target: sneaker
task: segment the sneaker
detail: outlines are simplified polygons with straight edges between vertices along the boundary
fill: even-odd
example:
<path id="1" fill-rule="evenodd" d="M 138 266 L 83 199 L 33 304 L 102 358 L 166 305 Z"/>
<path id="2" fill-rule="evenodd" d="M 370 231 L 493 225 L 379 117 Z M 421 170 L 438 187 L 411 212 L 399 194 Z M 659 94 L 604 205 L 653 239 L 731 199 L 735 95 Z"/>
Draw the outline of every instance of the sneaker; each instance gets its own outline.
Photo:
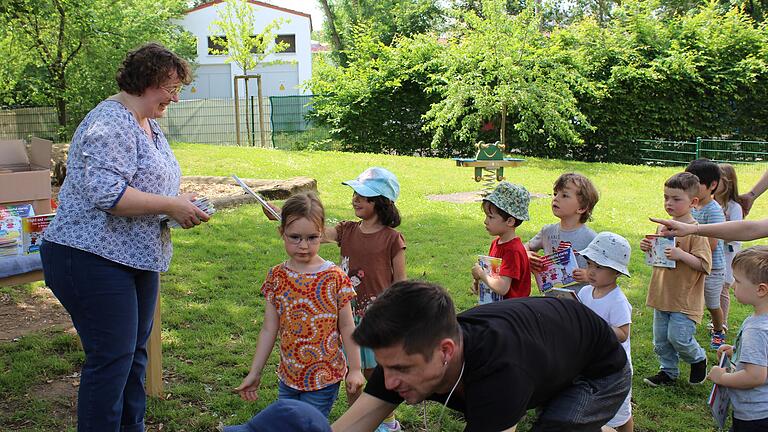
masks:
<path id="1" fill-rule="evenodd" d="M 704 382 L 706 378 L 707 374 L 707 362 L 706 358 L 698 363 L 691 364 L 691 368 L 689 380 L 689 383 L 694 384 L 700 384 Z"/>
<path id="2" fill-rule="evenodd" d="M 673 385 L 676 380 L 663 371 L 659 371 L 656 375 L 650 377 L 644 378 L 644 382 L 652 387 L 665 386 Z"/>
<path id="3" fill-rule="evenodd" d="M 725 336 L 724 332 L 720 331 L 721 332 L 715 331 L 713 332 L 712 332 L 710 348 L 713 350 L 716 350 L 722 345 L 726 342 Z"/>
<path id="4" fill-rule="evenodd" d="M 382 422 L 377 428 L 375 432 L 400 432 L 401 430 L 401 426 L 399 422 L 400 421 L 395 420 L 394 422 L 390 423 L 386 422 Z"/>

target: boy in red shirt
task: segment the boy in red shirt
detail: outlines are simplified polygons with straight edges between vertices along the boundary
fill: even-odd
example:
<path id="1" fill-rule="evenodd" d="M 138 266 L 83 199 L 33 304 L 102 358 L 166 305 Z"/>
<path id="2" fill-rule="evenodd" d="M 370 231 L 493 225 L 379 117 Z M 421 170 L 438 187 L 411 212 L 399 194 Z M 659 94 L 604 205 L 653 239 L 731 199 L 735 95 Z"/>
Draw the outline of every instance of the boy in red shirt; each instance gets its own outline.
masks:
<path id="1" fill-rule="evenodd" d="M 515 185 L 505 181 L 500 183 L 493 192 L 483 199 L 482 207 L 485 214 L 485 228 L 492 236 L 496 236 L 492 242 L 489 252 L 489 256 L 501 258 L 502 262 L 498 277 L 488 276 L 478 263 L 471 269 L 474 280 L 473 289 L 477 291 L 478 282 L 482 281 L 493 291 L 504 298 L 529 297 L 531 289 L 531 282 L 529 262 L 527 252 L 521 240 L 516 233 L 516 228 L 524 221 L 529 220 L 528 207 L 530 200 L 530 194 L 523 186 Z"/>

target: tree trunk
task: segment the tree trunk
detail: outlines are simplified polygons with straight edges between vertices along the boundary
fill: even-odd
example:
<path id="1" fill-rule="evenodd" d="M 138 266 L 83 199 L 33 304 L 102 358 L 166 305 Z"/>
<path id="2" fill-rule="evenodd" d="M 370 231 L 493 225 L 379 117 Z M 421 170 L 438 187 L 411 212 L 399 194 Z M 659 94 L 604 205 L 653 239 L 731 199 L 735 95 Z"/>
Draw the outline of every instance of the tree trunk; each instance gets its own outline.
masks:
<path id="1" fill-rule="evenodd" d="M 335 17 L 331 9 L 327 0 L 319 0 L 322 6 L 327 20 L 329 30 L 331 34 L 331 40 L 335 50 L 339 57 L 342 66 L 347 66 L 347 58 L 344 52 L 344 48 L 340 37 L 335 25 Z"/>

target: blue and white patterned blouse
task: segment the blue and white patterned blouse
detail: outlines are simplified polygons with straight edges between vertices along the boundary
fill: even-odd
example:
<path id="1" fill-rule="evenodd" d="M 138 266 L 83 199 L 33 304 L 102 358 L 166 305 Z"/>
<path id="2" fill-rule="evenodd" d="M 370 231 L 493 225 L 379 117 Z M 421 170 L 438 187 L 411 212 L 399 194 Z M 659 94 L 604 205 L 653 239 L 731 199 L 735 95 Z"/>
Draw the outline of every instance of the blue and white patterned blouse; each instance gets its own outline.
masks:
<path id="1" fill-rule="evenodd" d="M 60 204 L 56 216 L 44 234 L 45 240 L 83 250 L 137 269 L 155 271 L 167 271 L 172 254 L 169 228 L 161 223 L 158 215 L 128 217 L 114 216 L 107 211 L 115 206 L 129 185 L 142 192 L 168 196 L 178 196 L 181 174 L 179 165 L 162 131 L 154 120 L 149 121 L 154 137 L 153 143 L 126 107 L 116 101 L 107 100 L 102 102 L 87 115 L 76 131 L 69 150 L 66 178 L 59 195 Z"/>

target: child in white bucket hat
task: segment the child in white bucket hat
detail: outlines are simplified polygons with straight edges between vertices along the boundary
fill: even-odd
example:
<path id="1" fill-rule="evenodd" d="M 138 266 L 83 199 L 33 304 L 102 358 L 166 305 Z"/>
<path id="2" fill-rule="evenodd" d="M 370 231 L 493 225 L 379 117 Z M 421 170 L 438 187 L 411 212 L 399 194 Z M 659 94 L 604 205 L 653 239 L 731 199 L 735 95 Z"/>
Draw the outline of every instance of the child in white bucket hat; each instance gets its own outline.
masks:
<path id="1" fill-rule="evenodd" d="M 623 237 L 617 234 L 609 232 L 601 232 L 592 240 L 586 248 L 577 253 L 587 260 L 587 274 L 590 285 L 585 286 L 579 291 L 578 296 L 580 301 L 600 316 L 610 325 L 626 352 L 629 364 L 631 365 L 630 332 L 632 307 L 621 289 L 617 284 L 618 277 L 622 275 L 630 276 L 627 266 L 630 260 L 631 248 L 627 240 Z M 618 412 L 606 425 L 620 432 L 633 431 L 633 420 L 631 412 L 631 390 Z"/>

